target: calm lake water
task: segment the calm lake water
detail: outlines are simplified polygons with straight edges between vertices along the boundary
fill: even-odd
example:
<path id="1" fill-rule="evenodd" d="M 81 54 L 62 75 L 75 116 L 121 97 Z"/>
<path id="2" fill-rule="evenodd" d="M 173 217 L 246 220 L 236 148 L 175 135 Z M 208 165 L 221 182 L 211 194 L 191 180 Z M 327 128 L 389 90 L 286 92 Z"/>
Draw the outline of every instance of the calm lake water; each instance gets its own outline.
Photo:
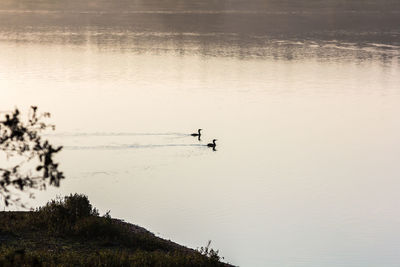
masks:
<path id="1" fill-rule="evenodd" d="M 399 4 L 388 0 L 377 8 L 368 4 L 358 11 L 351 6 L 332 6 L 331 1 L 325 6 L 280 4 L 274 1 L 254 2 L 247 5 L 245 1 L 117 1 L 115 5 L 98 1 L 71 1 L 59 4 L 4 1 L 0 6 L 0 110 L 4 111 L 38 105 L 41 110 L 50 112 L 58 130 L 47 137 L 54 142 L 66 146 L 58 158 L 67 177 L 59 188 L 37 193 L 31 205 L 36 208 L 55 196 L 77 192 L 86 194 L 102 214 L 111 209 L 111 215 L 142 226 L 163 237 L 193 248 L 203 246 L 210 240 L 227 262 L 242 266 L 366 267 L 399 266 L 400 260 L 400 163 L 400 53 Z M 218 139 L 216 153 L 204 146 L 214 138 Z M 203 129 L 201 142 L 187 134 Z"/>

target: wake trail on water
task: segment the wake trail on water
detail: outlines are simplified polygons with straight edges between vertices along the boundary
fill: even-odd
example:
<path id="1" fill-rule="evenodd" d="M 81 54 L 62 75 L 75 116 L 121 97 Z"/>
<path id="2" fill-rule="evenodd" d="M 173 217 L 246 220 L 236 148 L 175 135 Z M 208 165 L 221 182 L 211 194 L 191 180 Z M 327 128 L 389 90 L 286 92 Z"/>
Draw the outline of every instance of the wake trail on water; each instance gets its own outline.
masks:
<path id="1" fill-rule="evenodd" d="M 69 150 L 123 150 L 134 149 L 153 148 L 176 147 L 206 147 L 206 145 L 200 144 L 149 144 L 145 145 L 135 144 L 127 144 L 123 145 L 105 145 L 83 146 L 64 146 L 64 149 Z"/>
<path id="2" fill-rule="evenodd" d="M 80 133 L 71 133 L 65 132 L 67 133 L 60 133 L 48 134 L 45 136 L 58 137 L 95 137 L 99 136 L 100 137 L 105 136 L 103 137 L 112 136 L 166 136 L 179 137 L 190 136 L 190 134 L 180 133 L 175 133 L 171 132 L 165 133 L 141 133 L 121 132 L 95 132 L 89 133 L 91 132 L 85 133 L 86 132 Z"/>

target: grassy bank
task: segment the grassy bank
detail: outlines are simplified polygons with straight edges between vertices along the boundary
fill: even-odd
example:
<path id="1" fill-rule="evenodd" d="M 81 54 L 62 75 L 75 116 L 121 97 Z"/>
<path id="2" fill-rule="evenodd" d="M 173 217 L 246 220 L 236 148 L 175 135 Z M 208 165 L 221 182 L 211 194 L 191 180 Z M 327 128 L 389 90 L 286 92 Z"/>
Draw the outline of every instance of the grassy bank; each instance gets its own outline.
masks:
<path id="1" fill-rule="evenodd" d="M 86 196 L 78 195 L 72 195 L 61 199 L 51 201 L 45 206 L 35 211 L 27 212 L 0 212 L 0 266 L 230 266 L 221 262 L 217 251 L 206 248 L 197 251 L 157 237 L 143 228 L 112 218 L 108 215 L 100 216 L 96 209 L 92 207 Z"/>

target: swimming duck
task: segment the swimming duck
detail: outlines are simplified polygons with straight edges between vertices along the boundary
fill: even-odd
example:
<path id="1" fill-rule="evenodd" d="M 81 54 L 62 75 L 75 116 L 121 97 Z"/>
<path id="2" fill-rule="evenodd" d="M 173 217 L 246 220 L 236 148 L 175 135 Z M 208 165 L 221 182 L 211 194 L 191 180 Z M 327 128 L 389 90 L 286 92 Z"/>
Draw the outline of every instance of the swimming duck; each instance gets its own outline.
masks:
<path id="1" fill-rule="evenodd" d="M 207 146 L 210 147 L 215 148 L 216 146 L 215 140 L 216 142 L 217 140 L 218 139 L 213 139 L 212 143 L 208 143 Z"/>
<path id="2" fill-rule="evenodd" d="M 193 133 L 190 135 L 195 137 L 196 136 L 200 137 L 201 135 L 201 130 L 203 129 L 198 129 L 198 133 Z"/>
<path id="3" fill-rule="evenodd" d="M 197 133 L 194 133 L 190 135 L 193 136 L 197 136 L 200 142 L 200 138 L 201 134 L 200 131 L 203 129 L 199 129 L 198 128 Z"/>

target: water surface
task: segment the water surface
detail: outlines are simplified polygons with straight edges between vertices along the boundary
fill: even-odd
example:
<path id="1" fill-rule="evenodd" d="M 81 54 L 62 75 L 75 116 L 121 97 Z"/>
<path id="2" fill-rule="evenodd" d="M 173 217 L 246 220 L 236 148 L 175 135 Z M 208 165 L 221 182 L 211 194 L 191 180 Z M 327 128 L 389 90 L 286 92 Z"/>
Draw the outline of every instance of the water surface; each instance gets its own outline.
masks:
<path id="1" fill-rule="evenodd" d="M 66 146 L 58 158 L 67 177 L 60 188 L 38 193 L 32 205 L 41 205 L 51 197 L 76 192 L 85 193 L 101 212 L 111 211 L 111 215 L 143 226 L 163 237 L 194 248 L 204 246 L 210 238 L 228 262 L 242 266 L 380 266 L 398 266 L 400 259 L 399 203 L 400 95 L 399 33 L 395 23 L 398 19 L 398 5 L 392 1 L 374 7 L 370 2 L 357 11 L 350 4 L 346 6 L 297 6 L 269 1 L 269 7 L 257 1 L 245 6 L 243 1 L 204 2 L 162 1 L 125 2 L 131 8 L 121 8 L 122 4 L 111 6 L 94 1 L 87 5 L 69 2 L 54 4 L 44 1 L 34 5 L 24 2 L 19 5 L 5 1 L 0 12 L 0 106 L 2 111 L 38 105 L 40 109 L 51 112 L 58 131 L 48 136 L 52 141 Z M 198 128 L 205 129 L 201 142 L 190 136 Z M 214 138 L 219 139 L 216 153 L 205 146 Z M 349 17 L 358 23 L 344 24 L 343 17 Z"/>

